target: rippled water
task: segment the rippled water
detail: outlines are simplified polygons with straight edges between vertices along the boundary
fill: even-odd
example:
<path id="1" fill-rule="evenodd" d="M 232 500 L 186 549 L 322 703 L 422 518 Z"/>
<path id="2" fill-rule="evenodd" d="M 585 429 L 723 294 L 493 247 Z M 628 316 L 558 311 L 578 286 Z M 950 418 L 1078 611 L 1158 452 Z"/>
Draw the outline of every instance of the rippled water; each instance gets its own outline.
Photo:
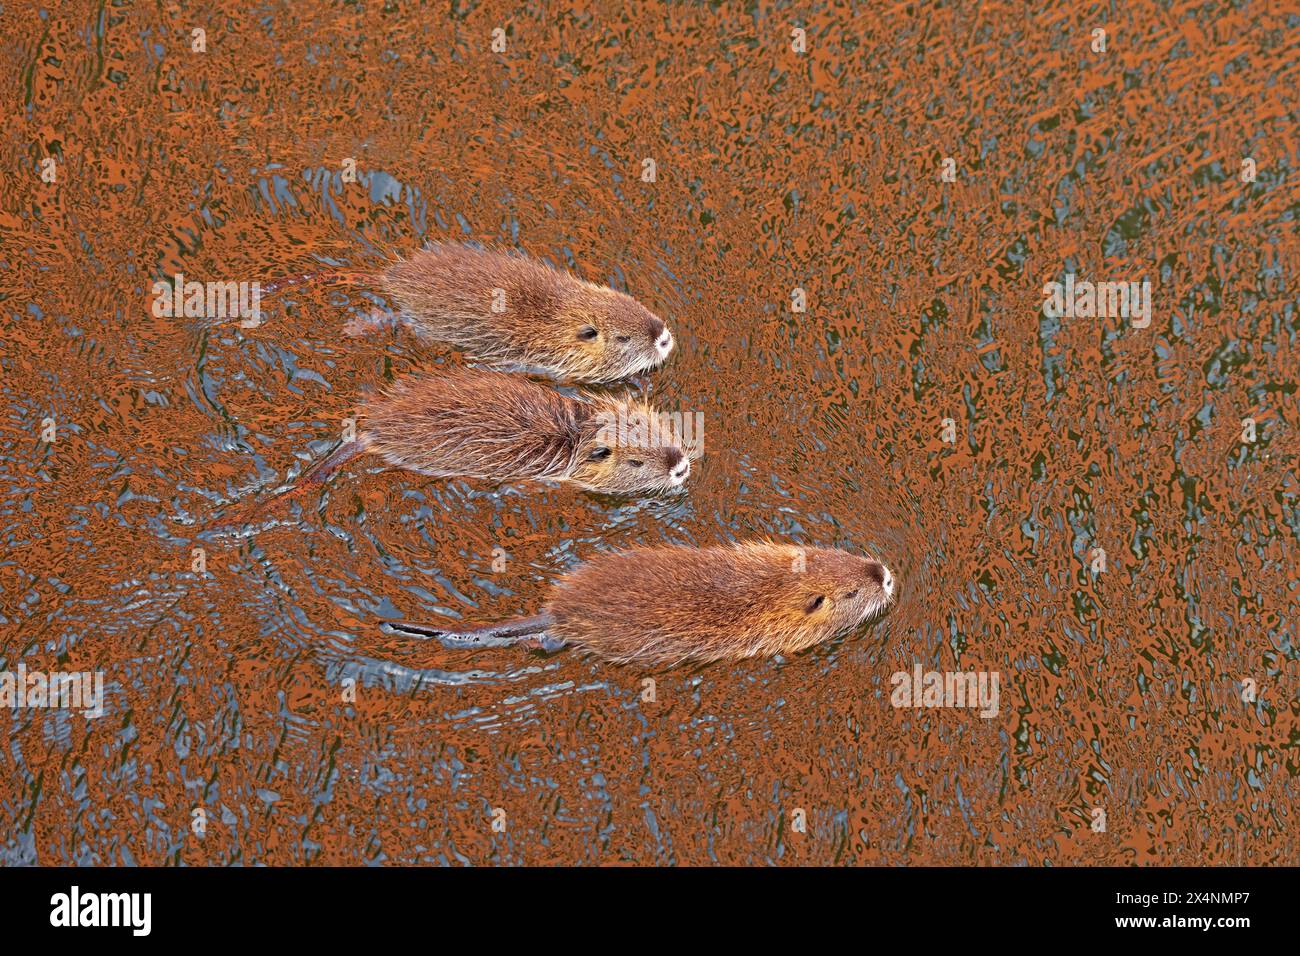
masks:
<path id="1" fill-rule="evenodd" d="M 1067 4 L 948 8 L 606 6 L 584 13 L 484 4 L 428 9 L 293 4 L 261 10 L 8 5 L 0 16 L 6 54 L 3 194 L 0 651 L 5 669 L 104 673 L 104 716 L 7 707 L 0 761 L 0 861 L 47 863 L 1297 863 L 1298 537 L 1296 12 L 1137 3 L 1097 16 Z M 318 493 L 253 526 L 222 527 L 221 514 L 263 496 L 330 450 L 362 395 L 410 369 L 464 360 L 391 324 L 363 336 L 344 331 L 393 309 L 374 289 L 302 288 L 274 298 L 260 327 L 151 314 L 155 279 L 254 281 L 334 266 L 362 270 L 438 239 L 514 247 L 630 293 L 670 321 L 679 345 L 669 365 L 635 384 L 664 409 L 704 413 L 706 453 L 682 498 L 628 502 L 552 486 L 432 480 L 356 460 Z M 379 635 L 378 621 L 407 616 L 480 624 L 535 611 L 555 576 L 598 551 L 665 542 L 705 544 L 759 536 L 878 552 L 902 581 L 896 610 L 879 624 L 797 657 L 647 673 L 568 653 L 454 652 Z M 891 674 L 922 668 L 1000 674 L 1000 713 L 891 707 Z M 1044 315 L 1043 286 L 1070 273 L 1091 281 L 1151 281 L 1152 322 Z M 807 53 L 791 51 L 791 25 L 807 29 Z"/>

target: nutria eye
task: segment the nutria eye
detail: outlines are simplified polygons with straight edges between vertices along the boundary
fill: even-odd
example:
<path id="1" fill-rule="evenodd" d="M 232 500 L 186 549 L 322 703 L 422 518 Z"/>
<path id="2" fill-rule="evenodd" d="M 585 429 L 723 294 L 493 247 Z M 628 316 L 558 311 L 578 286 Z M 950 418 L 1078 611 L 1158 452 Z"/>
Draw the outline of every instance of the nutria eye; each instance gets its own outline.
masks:
<path id="1" fill-rule="evenodd" d="M 600 461 L 609 457 L 611 453 L 611 448 L 601 446 L 595 449 L 589 454 L 589 460 L 594 461 Z"/>
<path id="2" fill-rule="evenodd" d="M 584 326 L 578 330 L 577 336 L 580 340 L 589 341 L 595 340 L 599 334 L 596 328 L 589 326 Z"/>
<path id="3" fill-rule="evenodd" d="M 818 595 L 808 603 L 805 609 L 808 614 L 814 613 L 817 610 L 822 606 L 825 600 L 824 595 Z"/>
<path id="4" fill-rule="evenodd" d="M 619 335 L 615 337 L 619 343 L 626 343 L 630 341 L 630 336 L 626 335 Z"/>
<path id="5" fill-rule="evenodd" d="M 858 589 L 850 592 L 846 595 L 846 600 L 851 600 L 857 597 L 859 593 Z"/>
<path id="6" fill-rule="evenodd" d="M 628 464 L 634 468 L 639 468 L 643 466 L 643 462 L 639 460 L 629 460 Z"/>

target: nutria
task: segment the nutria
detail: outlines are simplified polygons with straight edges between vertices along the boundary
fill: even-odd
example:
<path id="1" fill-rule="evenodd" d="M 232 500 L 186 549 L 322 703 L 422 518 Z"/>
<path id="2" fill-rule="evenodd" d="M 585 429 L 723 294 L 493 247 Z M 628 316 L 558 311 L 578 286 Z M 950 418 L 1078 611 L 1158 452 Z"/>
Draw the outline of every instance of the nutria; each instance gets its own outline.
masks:
<path id="1" fill-rule="evenodd" d="M 551 590 L 541 615 L 467 632 L 448 631 L 434 626 L 400 622 L 384 622 L 385 632 L 435 638 L 448 647 L 481 647 L 523 642 L 537 643 L 547 651 L 573 645 L 620 664 L 670 665 L 689 660 L 702 662 L 795 653 L 852 629 L 884 610 L 893 599 L 894 581 L 890 571 L 878 561 L 839 550 L 752 542 L 700 549 L 680 545 L 599 555 L 558 580 Z"/>
<path id="2" fill-rule="evenodd" d="M 626 294 L 578 279 L 525 256 L 453 244 L 437 244 L 395 262 L 377 277 L 378 284 L 403 308 L 404 316 L 420 333 L 458 347 L 478 359 L 501 364 L 539 368 L 565 380 L 588 383 L 610 382 L 652 369 L 665 360 L 675 345 L 664 321 Z M 311 281 L 365 281 L 359 273 L 320 273 L 286 277 L 263 285 L 263 294 Z"/>
<path id="3" fill-rule="evenodd" d="M 375 454 L 389 465 L 437 477 L 468 477 L 500 482 L 523 479 L 572 482 L 595 492 L 624 495 L 679 490 L 688 476 L 697 448 L 685 446 L 672 422 L 644 403 L 599 396 L 580 401 L 518 375 L 463 368 L 452 371 L 424 371 L 410 374 L 363 405 L 357 438 L 340 446 L 305 475 L 294 489 L 268 501 L 266 505 L 324 482 L 341 464 L 362 453 Z"/>

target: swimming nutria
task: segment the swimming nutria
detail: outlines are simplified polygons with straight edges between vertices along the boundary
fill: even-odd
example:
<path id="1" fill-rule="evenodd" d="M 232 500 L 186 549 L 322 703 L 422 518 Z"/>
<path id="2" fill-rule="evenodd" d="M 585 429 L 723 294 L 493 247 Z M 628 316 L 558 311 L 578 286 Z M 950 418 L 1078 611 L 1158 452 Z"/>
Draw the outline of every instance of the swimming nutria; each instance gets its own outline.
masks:
<path id="1" fill-rule="evenodd" d="M 643 549 L 600 555 L 561 578 L 551 590 L 541 615 L 467 632 L 456 632 L 426 625 L 385 621 L 385 632 L 436 638 L 447 647 L 481 647 L 533 641 L 549 651 L 571 644 L 618 663 L 669 665 L 688 660 L 703 662 L 798 652 L 853 628 L 884 610 L 892 600 L 895 582 L 889 570 L 878 561 L 839 550 L 752 542 L 702 549 L 680 546 Z"/>
<path id="2" fill-rule="evenodd" d="M 565 380 L 590 383 L 610 382 L 654 368 L 665 360 L 675 345 L 665 322 L 628 295 L 577 278 L 522 255 L 497 252 L 455 244 L 437 244 L 394 263 L 378 277 L 378 284 L 399 303 L 414 328 L 430 337 L 453 345 L 482 360 L 544 369 Z M 365 281 L 358 273 L 323 273 L 286 277 L 263 285 L 264 294 L 309 281 Z"/>
<path id="3" fill-rule="evenodd" d="M 690 458 L 699 456 L 695 447 L 686 448 L 671 421 L 658 415 L 649 405 L 601 396 L 582 402 L 520 376 L 463 368 L 451 371 L 412 373 L 364 404 L 357 438 L 342 445 L 308 472 L 292 490 L 269 500 L 267 504 L 324 482 L 334 470 L 360 453 L 375 454 L 392 466 L 436 477 L 468 477 L 500 482 L 522 479 L 568 481 L 597 492 L 622 495 L 680 489 L 691 471 Z"/>

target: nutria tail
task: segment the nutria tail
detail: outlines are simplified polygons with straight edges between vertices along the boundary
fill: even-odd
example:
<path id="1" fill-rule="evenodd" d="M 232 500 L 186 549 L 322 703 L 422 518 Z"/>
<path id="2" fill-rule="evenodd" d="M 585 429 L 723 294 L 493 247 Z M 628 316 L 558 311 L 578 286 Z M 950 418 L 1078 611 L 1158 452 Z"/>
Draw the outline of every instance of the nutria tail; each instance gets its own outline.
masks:
<path id="1" fill-rule="evenodd" d="M 370 274 L 363 272 L 330 270 L 316 272 L 302 273 L 276 278 L 260 284 L 261 295 L 273 295 L 289 288 L 305 285 L 344 284 L 361 284 L 373 278 Z"/>
<path id="2" fill-rule="evenodd" d="M 379 629 L 385 633 L 416 638 L 424 640 L 432 639 L 451 649 L 479 648 L 520 644 L 533 644 L 549 652 L 565 647 L 564 641 L 551 636 L 545 631 L 554 621 L 549 615 L 542 614 L 537 616 L 521 618 L 500 624 L 467 631 L 452 631 L 434 625 L 411 622 L 382 622 Z"/>
<path id="3" fill-rule="evenodd" d="M 368 440 L 365 435 L 353 440 L 341 443 L 328 456 L 309 467 L 296 481 L 293 485 L 261 501 L 237 508 L 220 520 L 223 525 L 248 525 L 260 520 L 292 498 L 324 485 L 337 470 L 355 457 L 368 451 Z"/>

